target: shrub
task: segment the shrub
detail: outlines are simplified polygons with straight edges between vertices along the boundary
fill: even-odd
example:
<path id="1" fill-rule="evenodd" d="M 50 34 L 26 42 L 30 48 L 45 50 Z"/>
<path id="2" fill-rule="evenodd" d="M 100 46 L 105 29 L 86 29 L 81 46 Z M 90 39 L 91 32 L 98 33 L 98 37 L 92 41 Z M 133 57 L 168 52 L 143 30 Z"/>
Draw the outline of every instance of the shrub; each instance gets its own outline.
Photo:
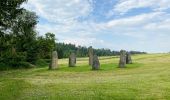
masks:
<path id="1" fill-rule="evenodd" d="M 28 68 L 32 67 L 30 63 L 26 62 L 26 56 L 24 55 L 27 55 L 23 52 L 19 52 L 21 53 L 17 53 L 16 55 L 11 55 L 7 53 L 5 54 L 1 57 L 0 56 L 0 60 L 1 64 L 0 62 L 0 68 L 1 66 L 0 70 L 12 69 L 19 68 Z"/>
<path id="2" fill-rule="evenodd" d="M 40 59 L 36 61 L 36 66 L 40 67 L 44 67 L 49 65 L 49 63 L 44 59 Z"/>
<path id="3" fill-rule="evenodd" d="M 10 69 L 10 67 L 4 63 L 2 62 L 0 62 L 0 70 L 6 70 Z"/>

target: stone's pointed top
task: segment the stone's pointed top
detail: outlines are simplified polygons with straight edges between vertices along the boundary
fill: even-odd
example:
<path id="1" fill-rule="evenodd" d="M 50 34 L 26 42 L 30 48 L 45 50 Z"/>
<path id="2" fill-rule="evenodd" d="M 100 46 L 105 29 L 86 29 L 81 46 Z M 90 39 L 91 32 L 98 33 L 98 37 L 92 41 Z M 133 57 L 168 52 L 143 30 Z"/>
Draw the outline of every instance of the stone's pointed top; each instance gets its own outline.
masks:
<path id="1" fill-rule="evenodd" d="M 89 48 L 94 48 L 91 46 L 89 46 Z"/>
<path id="2" fill-rule="evenodd" d="M 89 52 L 93 52 L 93 50 L 92 46 L 88 48 L 88 50 Z"/>
<path id="3" fill-rule="evenodd" d="M 92 70 L 96 70 L 100 69 L 100 63 L 97 55 L 94 55 L 93 58 Z"/>
<path id="4" fill-rule="evenodd" d="M 53 51 L 52 53 L 52 57 L 53 56 L 58 58 L 58 54 L 57 51 Z"/>
<path id="5" fill-rule="evenodd" d="M 122 50 L 124 49 L 120 50 L 120 52 L 125 52 L 126 54 L 126 50 Z"/>

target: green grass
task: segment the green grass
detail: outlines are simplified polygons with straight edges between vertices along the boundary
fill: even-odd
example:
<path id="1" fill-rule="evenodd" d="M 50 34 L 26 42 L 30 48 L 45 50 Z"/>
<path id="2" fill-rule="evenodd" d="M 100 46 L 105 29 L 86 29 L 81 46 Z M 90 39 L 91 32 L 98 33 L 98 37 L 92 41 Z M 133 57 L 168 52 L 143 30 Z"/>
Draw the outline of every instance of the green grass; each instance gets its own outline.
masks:
<path id="1" fill-rule="evenodd" d="M 46 67 L 30 69 L 11 70 L 7 71 L 0 71 L 0 100 L 169 100 L 170 98 L 170 54 L 149 54 L 145 55 L 135 55 L 132 57 L 134 62 L 133 64 L 127 65 L 127 68 L 117 68 L 118 64 L 118 57 L 100 57 L 101 69 L 97 71 L 92 71 L 90 66 L 88 66 L 88 58 L 78 58 L 77 65 L 75 68 L 68 68 L 68 59 L 62 59 L 59 61 L 60 67 L 58 70 L 49 71 L 47 65 Z"/>

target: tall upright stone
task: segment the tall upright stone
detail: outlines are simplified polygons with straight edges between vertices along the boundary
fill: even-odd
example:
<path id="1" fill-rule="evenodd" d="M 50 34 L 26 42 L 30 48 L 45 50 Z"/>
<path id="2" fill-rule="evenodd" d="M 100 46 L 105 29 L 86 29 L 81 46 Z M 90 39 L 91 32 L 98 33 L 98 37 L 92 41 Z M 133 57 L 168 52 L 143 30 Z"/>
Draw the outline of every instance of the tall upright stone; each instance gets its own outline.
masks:
<path id="1" fill-rule="evenodd" d="M 92 70 L 96 70 L 100 69 L 100 63 L 97 55 L 94 55 L 93 58 Z"/>
<path id="2" fill-rule="evenodd" d="M 51 61 L 51 62 L 49 66 L 49 68 L 50 70 L 55 69 L 59 68 L 58 67 L 58 55 L 56 51 L 53 51 L 52 54 L 51 58 L 52 56 Z"/>
<path id="3" fill-rule="evenodd" d="M 126 55 L 126 64 L 132 64 L 132 60 L 130 52 L 127 52 Z"/>
<path id="4" fill-rule="evenodd" d="M 120 53 L 119 68 L 125 68 L 126 64 L 126 51 L 125 50 L 121 50 Z"/>
<path id="5" fill-rule="evenodd" d="M 71 53 L 71 55 L 69 57 L 69 67 L 75 67 L 76 63 L 76 57 L 75 53 Z"/>
<path id="6" fill-rule="evenodd" d="M 91 45 L 88 50 L 89 61 L 89 65 L 92 66 L 93 62 L 93 49 Z"/>

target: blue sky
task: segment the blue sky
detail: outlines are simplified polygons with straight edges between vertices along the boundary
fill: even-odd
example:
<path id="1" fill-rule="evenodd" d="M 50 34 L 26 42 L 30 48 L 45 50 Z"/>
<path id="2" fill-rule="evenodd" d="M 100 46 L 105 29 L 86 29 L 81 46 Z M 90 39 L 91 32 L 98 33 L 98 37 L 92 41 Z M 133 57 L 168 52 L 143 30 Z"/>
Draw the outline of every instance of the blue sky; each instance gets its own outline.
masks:
<path id="1" fill-rule="evenodd" d="M 39 35 L 43 35 L 47 32 L 51 32 L 55 34 L 58 42 L 62 42 L 85 46 L 92 46 L 95 48 L 108 48 L 112 50 L 121 50 L 119 49 L 144 51 L 153 53 L 162 52 L 170 52 L 170 0 L 28 0 L 28 2 L 23 5 L 26 9 L 36 12 L 39 17 L 39 22 L 36 29 L 39 33 Z"/>

